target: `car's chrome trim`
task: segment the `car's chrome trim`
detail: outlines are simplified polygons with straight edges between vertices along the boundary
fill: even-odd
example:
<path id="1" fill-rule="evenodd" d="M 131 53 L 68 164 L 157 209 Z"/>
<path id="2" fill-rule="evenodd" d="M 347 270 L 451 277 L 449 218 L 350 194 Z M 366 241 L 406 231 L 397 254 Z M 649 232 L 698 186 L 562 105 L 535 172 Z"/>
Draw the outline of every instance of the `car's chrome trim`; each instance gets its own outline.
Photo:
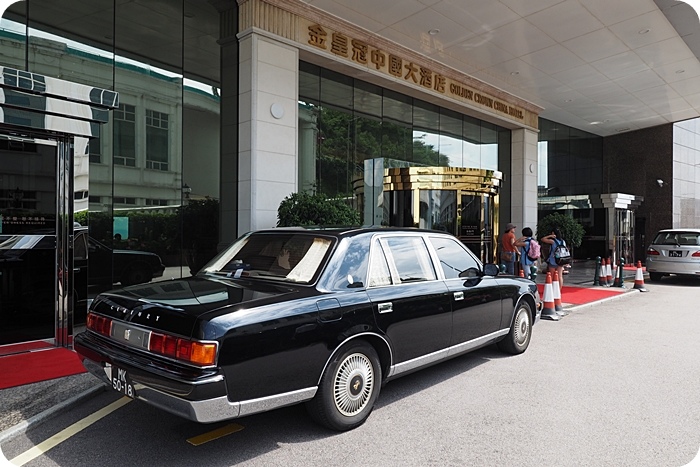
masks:
<path id="1" fill-rule="evenodd" d="M 453 346 L 449 348 L 448 356 L 451 357 L 470 351 L 487 344 L 495 339 L 496 339 L 509 333 L 509 327 L 478 338 Z"/>
<path id="2" fill-rule="evenodd" d="M 135 384 L 136 398 L 169 412 L 200 423 L 208 423 L 246 416 L 302 402 L 313 398 L 317 391 L 317 387 L 313 387 L 256 399 L 238 402 L 230 402 L 226 396 L 219 397 L 205 400 L 193 401 L 186 400 L 149 387 L 142 384 Z"/>
<path id="3" fill-rule="evenodd" d="M 461 354 L 487 344 L 492 341 L 508 333 L 510 329 L 503 329 L 487 335 L 444 349 L 391 366 L 387 377 L 394 377 L 406 372 Z"/>
<path id="4" fill-rule="evenodd" d="M 244 416 L 262 412 L 298 403 L 303 401 L 312 399 L 315 395 L 317 391 L 318 387 L 312 387 L 275 395 L 240 402 L 240 412 L 239 416 Z"/>
<path id="5" fill-rule="evenodd" d="M 394 365 L 391 366 L 387 377 L 393 377 L 406 372 L 443 360 L 448 357 L 449 347 L 441 350 Z"/>

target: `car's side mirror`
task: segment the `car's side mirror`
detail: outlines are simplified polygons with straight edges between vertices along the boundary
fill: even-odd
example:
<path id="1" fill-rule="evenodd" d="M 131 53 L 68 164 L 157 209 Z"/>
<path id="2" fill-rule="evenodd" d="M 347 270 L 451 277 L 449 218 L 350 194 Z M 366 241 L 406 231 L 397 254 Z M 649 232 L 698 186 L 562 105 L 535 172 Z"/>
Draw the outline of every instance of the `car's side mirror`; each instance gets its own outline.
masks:
<path id="1" fill-rule="evenodd" d="M 499 268 L 496 264 L 490 263 L 486 263 L 488 264 L 484 264 L 484 275 L 489 276 L 497 276 L 499 273 Z"/>
<path id="2" fill-rule="evenodd" d="M 470 279 L 477 278 L 481 276 L 479 269 L 475 267 L 472 267 L 460 272 L 459 275 L 460 278 Z"/>

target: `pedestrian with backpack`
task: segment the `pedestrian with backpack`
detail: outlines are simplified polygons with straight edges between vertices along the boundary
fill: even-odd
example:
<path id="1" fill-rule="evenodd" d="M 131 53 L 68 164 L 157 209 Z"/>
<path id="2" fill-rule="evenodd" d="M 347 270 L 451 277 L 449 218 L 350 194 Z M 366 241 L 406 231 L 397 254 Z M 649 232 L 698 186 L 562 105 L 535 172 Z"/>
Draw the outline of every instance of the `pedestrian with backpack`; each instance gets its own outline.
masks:
<path id="1" fill-rule="evenodd" d="M 533 232 L 531 228 L 527 227 L 522 230 L 522 237 L 515 242 L 523 246 L 520 247 L 520 263 L 526 277 L 531 277 L 531 268 L 534 264 L 536 268 L 540 258 L 541 251 L 539 242 L 533 238 Z"/>
<path id="2" fill-rule="evenodd" d="M 558 275 L 560 290 L 562 290 L 564 273 L 563 274 L 564 266 L 571 262 L 571 255 L 569 250 L 559 228 L 558 227 L 554 227 L 551 233 L 541 238 L 541 242 L 551 245 L 549 256 L 547 258 L 548 271 L 553 274 L 556 271 Z"/>

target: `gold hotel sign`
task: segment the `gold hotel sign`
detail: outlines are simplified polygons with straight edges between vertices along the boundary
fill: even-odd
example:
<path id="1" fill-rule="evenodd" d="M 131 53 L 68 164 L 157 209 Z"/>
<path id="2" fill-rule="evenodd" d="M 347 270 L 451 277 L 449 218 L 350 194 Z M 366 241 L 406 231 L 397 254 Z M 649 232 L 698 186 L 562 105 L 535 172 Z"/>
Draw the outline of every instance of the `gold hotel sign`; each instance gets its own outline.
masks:
<path id="1" fill-rule="evenodd" d="M 501 116 L 533 127 L 537 127 L 537 116 L 520 107 L 513 105 L 440 74 L 421 64 L 412 62 L 392 53 L 386 52 L 367 43 L 315 23 L 307 22 L 306 27 L 307 36 L 302 39 L 309 45 L 332 54 L 339 58 L 344 59 L 412 84 L 420 86 L 432 92 L 480 107 Z"/>

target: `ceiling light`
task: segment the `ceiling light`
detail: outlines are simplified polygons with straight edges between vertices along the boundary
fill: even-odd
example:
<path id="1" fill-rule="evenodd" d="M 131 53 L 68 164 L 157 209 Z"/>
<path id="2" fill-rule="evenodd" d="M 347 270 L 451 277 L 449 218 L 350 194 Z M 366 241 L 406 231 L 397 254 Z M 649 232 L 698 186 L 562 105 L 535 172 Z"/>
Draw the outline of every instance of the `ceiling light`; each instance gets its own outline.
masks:
<path id="1" fill-rule="evenodd" d="M 567 99 L 563 102 L 568 103 L 573 102 L 573 99 Z"/>
<path id="2" fill-rule="evenodd" d="M 677 74 L 681 74 L 685 72 L 685 70 L 683 69 L 678 69 L 680 70 L 676 70 L 675 73 Z"/>
<path id="3" fill-rule="evenodd" d="M 642 34 L 646 34 L 651 31 L 649 30 L 651 29 L 646 28 L 641 30 L 637 33 Z"/>
<path id="4" fill-rule="evenodd" d="M 620 128 L 616 129 L 617 132 L 621 132 L 628 131 L 631 129 L 629 128 Z"/>
<path id="5" fill-rule="evenodd" d="M 441 31 L 438 29 L 432 29 L 427 32 L 431 35 L 436 35 Z"/>
<path id="6" fill-rule="evenodd" d="M 519 75 L 519 72 L 517 71 L 512 71 L 514 72 L 509 73 L 513 76 Z"/>

